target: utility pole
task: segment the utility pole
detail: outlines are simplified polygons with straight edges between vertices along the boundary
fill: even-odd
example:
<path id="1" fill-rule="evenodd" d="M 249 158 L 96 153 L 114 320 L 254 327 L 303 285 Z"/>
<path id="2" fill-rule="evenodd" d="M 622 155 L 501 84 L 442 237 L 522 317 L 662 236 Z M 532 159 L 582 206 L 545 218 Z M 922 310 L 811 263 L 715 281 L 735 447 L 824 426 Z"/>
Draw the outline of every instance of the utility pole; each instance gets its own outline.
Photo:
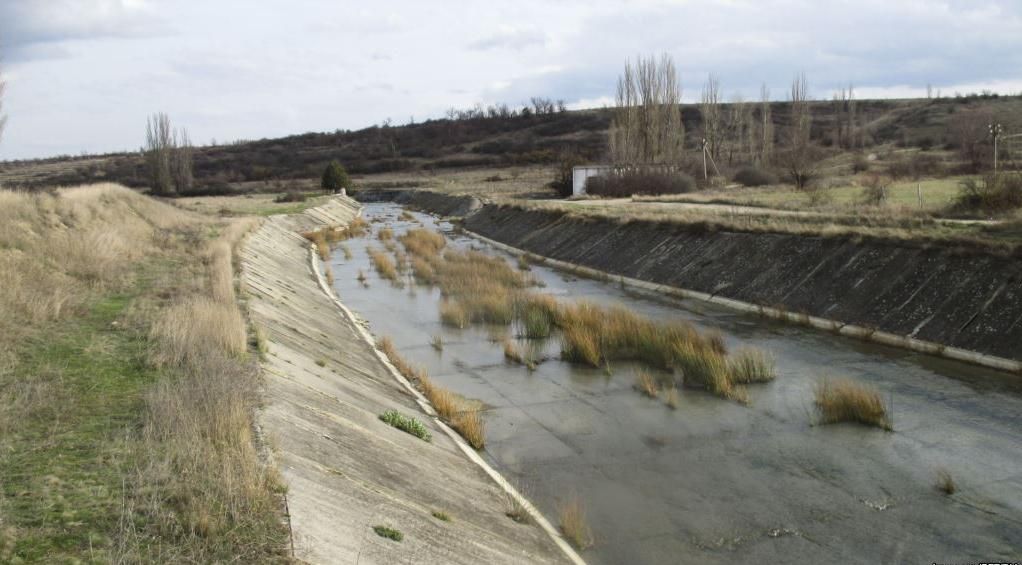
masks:
<path id="1" fill-rule="evenodd" d="M 708 174 L 706 160 L 707 154 L 706 156 L 707 148 L 707 140 L 703 137 L 701 141 L 702 151 L 702 161 L 704 173 L 704 181 L 708 180 Z"/>
<path id="2" fill-rule="evenodd" d="M 1003 126 L 999 123 L 994 124 L 990 124 L 989 127 L 990 134 L 993 139 L 993 144 L 994 150 L 993 154 L 994 162 L 994 174 L 996 175 L 998 171 L 998 141 L 1003 131 Z"/>

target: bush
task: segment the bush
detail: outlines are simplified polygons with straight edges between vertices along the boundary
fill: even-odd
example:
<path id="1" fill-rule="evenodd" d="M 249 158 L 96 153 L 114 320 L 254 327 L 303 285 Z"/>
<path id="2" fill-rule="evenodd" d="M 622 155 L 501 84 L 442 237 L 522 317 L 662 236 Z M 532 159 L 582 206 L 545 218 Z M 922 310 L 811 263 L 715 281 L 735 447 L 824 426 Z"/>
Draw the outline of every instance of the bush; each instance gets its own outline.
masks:
<path id="1" fill-rule="evenodd" d="M 277 196 L 274 200 L 275 203 L 283 203 L 304 202 L 308 199 L 304 193 L 296 191 L 288 191 Z"/>
<path id="2" fill-rule="evenodd" d="M 987 212 L 996 212 L 1013 210 L 1022 207 L 1022 175 L 1016 174 L 1002 174 L 998 175 L 988 175 L 981 179 L 970 178 L 960 182 L 960 192 L 956 200 L 955 207 L 966 210 L 981 210 Z"/>
<path id="3" fill-rule="evenodd" d="M 695 180 L 687 174 L 680 172 L 668 173 L 634 170 L 624 172 L 598 176 L 587 179 L 586 184 L 586 194 L 608 197 L 628 197 L 639 194 L 647 195 L 678 194 L 692 192 L 696 190 Z"/>
<path id="4" fill-rule="evenodd" d="M 337 193 L 351 184 L 347 172 L 344 168 L 338 161 L 334 160 L 329 163 L 323 173 L 321 185 L 322 189 Z"/>
<path id="5" fill-rule="evenodd" d="M 573 167 L 584 165 L 585 161 L 581 157 L 575 154 L 569 154 L 562 157 L 558 166 L 558 170 L 557 175 L 554 181 L 549 185 L 556 190 L 559 196 L 566 198 L 572 196 L 573 190 Z"/>
<path id="6" fill-rule="evenodd" d="M 882 204 L 886 201 L 888 194 L 887 194 L 891 179 L 883 175 L 871 174 L 864 180 L 863 199 L 867 205 L 878 206 Z"/>
<path id="7" fill-rule="evenodd" d="M 861 153 L 857 153 L 852 163 L 852 169 L 853 173 L 859 173 L 864 172 L 869 170 L 869 162 L 866 156 Z"/>
<path id="8" fill-rule="evenodd" d="M 911 156 L 891 162 L 887 167 L 887 174 L 893 178 L 897 179 L 902 178 L 910 178 L 917 179 L 924 176 L 936 176 L 944 173 L 944 168 L 939 158 L 934 155 L 922 153 L 916 153 Z"/>
<path id="9" fill-rule="evenodd" d="M 740 167 L 733 177 L 733 180 L 747 187 L 754 187 L 775 184 L 779 181 L 776 176 L 767 171 L 763 170 L 751 165 Z"/>

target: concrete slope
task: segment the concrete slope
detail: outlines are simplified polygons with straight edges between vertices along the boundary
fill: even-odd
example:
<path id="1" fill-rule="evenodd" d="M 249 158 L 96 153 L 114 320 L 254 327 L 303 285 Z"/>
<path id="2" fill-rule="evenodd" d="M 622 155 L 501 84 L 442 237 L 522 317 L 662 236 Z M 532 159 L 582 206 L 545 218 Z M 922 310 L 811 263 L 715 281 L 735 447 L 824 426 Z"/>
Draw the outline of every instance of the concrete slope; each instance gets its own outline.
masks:
<path id="1" fill-rule="evenodd" d="M 564 543 L 539 526 L 519 524 L 505 516 L 505 491 L 484 468 L 470 458 L 446 429 L 427 414 L 366 339 L 366 335 L 325 290 L 311 266 L 307 242 L 297 233 L 325 225 L 345 225 L 358 214 L 358 204 L 340 197 L 305 214 L 270 217 L 248 241 L 242 253 L 243 278 L 253 322 L 264 331 L 270 349 L 263 364 L 266 406 L 258 419 L 288 486 L 287 499 L 297 559 L 314 563 L 550 563 L 578 561 L 558 545 Z M 420 419 L 433 435 L 430 443 L 384 424 L 378 416 L 390 408 Z M 372 528 L 379 524 L 402 531 L 404 541 L 396 542 L 376 535 Z M 431 514 L 438 510 L 450 515 L 451 521 L 441 521 Z"/>

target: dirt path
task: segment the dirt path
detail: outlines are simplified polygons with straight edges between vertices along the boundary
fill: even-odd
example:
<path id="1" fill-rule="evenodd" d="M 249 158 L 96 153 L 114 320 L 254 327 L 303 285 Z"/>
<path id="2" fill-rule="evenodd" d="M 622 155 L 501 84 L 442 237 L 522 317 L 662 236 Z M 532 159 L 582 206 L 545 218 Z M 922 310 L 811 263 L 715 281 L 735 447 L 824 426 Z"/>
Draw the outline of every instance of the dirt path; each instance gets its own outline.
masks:
<path id="1" fill-rule="evenodd" d="M 807 210 L 791 210 L 741 205 L 709 203 L 644 201 L 634 201 L 629 198 L 569 200 L 565 204 L 584 207 L 589 206 L 604 206 L 609 207 L 626 205 L 633 209 L 648 209 L 661 211 L 670 210 L 692 210 L 723 214 L 791 217 L 826 217 L 841 216 L 841 214 L 825 213 Z M 1001 220 L 983 220 L 940 218 L 934 218 L 936 222 L 952 225 L 995 225 L 1000 224 Z"/>
<path id="2" fill-rule="evenodd" d="M 481 464 L 467 456 L 463 446 L 425 412 L 365 338 L 364 329 L 326 293 L 312 269 L 306 240 L 297 233 L 324 225 L 344 225 L 358 214 L 358 205 L 352 200 L 340 198 L 299 215 L 270 217 L 249 240 L 242 254 L 244 283 L 253 322 L 264 331 L 269 348 L 263 363 L 266 404 L 259 421 L 288 487 L 287 500 L 297 559 L 315 563 L 561 563 L 582 562 L 539 525 L 522 525 L 505 516 L 505 492 Z M 391 408 L 422 421 L 433 435 L 429 443 L 386 425 L 377 417 Z M 398 543 L 375 534 L 373 526 L 386 526 L 401 531 L 404 539 Z M 434 511 L 449 515 L 449 522 L 435 518 Z"/>

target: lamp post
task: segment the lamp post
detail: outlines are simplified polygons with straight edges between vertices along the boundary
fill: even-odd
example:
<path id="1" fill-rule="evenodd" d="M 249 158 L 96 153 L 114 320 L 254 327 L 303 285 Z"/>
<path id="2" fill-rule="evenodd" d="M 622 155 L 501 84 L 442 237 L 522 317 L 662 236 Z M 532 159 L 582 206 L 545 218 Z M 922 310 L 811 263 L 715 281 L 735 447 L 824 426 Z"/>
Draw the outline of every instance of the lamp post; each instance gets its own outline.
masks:
<path id="1" fill-rule="evenodd" d="M 996 176 L 998 169 L 998 140 L 1004 130 L 1000 123 L 993 123 L 989 125 L 989 130 L 990 134 L 993 139 L 994 153 L 994 172 Z"/>

